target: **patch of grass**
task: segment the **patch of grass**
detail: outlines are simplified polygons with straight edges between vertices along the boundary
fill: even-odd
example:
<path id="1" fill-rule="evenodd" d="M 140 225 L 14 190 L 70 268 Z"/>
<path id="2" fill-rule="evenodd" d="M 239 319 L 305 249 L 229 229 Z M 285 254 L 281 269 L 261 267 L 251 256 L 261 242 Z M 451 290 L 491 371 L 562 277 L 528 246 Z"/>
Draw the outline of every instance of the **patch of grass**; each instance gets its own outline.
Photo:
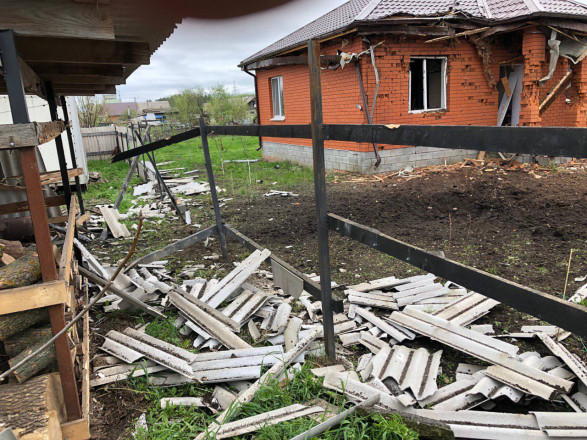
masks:
<path id="1" fill-rule="evenodd" d="M 205 429 L 213 420 L 213 416 L 201 409 L 185 407 L 172 407 L 161 409 L 159 402 L 162 397 L 205 396 L 212 392 L 212 387 L 193 385 L 169 388 L 150 388 L 145 377 L 129 379 L 128 383 L 138 392 L 143 393 L 152 404 L 146 412 L 148 431 L 141 431 L 136 434 L 136 440 L 160 440 L 193 438 Z M 257 392 L 253 400 L 242 406 L 237 416 L 232 420 L 238 420 L 298 403 L 309 403 L 313 400 L 319 398 L 336 405 L 344 404 L 343 397 L 322 387 L 322 379 L 312 375 L 310 370 L 314 366 L 309 359 L 298 372 L 281 382 L 271 380 Z M 323 439 L 342 439 L 357 440 L 365 438 L 387 440 L 418 440 L 418 434 L 407 427 L 399 417 L 378 415 L 364 416 L 354 414 L 343 421 L 341 425 L 317 437 Z M 234 437 L 238 440 L 252 439 L 265 440 L 281 440 L 293 437 L 318 424 L 315 420 L 306 417 L 263 428 L 252 434 Z"/>
<path id="2" fill-rule="evenodd" d="M 261 151 L 255 151 L 259 144 L 256 137 L 209 136 L 209 142 L 211 159 L 217 185 L 226 190 L 220 197 L 246 197 L 250 199 L 260 196 L 271 189 L 290 190 L 313 183 L 313 172 L 311 167 L 306 167 L 288 162 L 263 162 Z M 197 138 L 155 151 L 156 163 L 172 162 L 159 167 L 162 169 L 185 168 L 174 173 L 182 177 L 186 171 L 200 170 L 197 174 L 189 174 L 198 180 L 207 181 L 204 158 L 201 140 Z M 117 195 L 130 165 L 124 161 L 112 164 L 108 161 L 89 161 L 89 170 L 102 173 L 103 183 L 89 185 L 85 198 L 90 204 L 113 203 Z M 133 187 L 141 182 L 136 175 L 131 181 L 119 211 L 124 214 L 131 206 Z M 227 161 L 244 159 L 259 160 L 253 163 L 223 163 Z"/>
<path id="3" fill-rule="evenodd" d="M 182 336 L 174 325 L 174 322 L 177 316 L 170 316 L 166 319 L 158 318 L 152 321 L 147 325 L 145 330 L 146 334 L 177 346 L 187 349 L 190 345 L 190 341 Z M 170 312 L 168 315 L 172 315 Z"/>

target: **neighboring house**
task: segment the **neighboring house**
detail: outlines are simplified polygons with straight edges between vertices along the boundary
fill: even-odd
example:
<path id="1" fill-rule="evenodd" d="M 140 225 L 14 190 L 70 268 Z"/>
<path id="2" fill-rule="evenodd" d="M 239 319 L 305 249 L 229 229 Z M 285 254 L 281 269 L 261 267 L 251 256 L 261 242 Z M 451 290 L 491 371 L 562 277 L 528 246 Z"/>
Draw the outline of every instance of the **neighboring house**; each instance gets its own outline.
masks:
<path id="1" fill-rule="evenodd" d="M 322 86 L 324 123 L 365 124 L 377 90 L 372 120 L 374 124 L 576 126 L 587 126 L 587 64 L 582 59 L 587 53 L 587 6 L 573 0 L 417 0 L 403 1 L 381 0 L 352 0 L 241 62 L 240 68 L 256 71 L 256 85 L 261 124 L 310 124 L 309 77 L 306 56 L 308 39 L 319 38 L 322 42 Z M 476 152 L 438 149 L 427 147 L 377 146 L 383 161 L 377 169 L 373 145 L 326 141 L 326 168 L 369 173 L 399 169 L 408 165 L 419 166 L 456 162 L 465 157 L 476 157 Z M 263 140 L 263 155 L 267 158 L 312 164 L 311 140 L 267 138 Z M 367 106 L 363 98 L 359 78 L 362 80 Z M 375 66 L 380 80 L 377 87 Z"/>
<path id="2" fill-rule="evenodd" d="M 245 124 L 252 124 L 256 123 L 257 111 L 257 104 L 256 97 L 253 95 L 243 95 L 243 100 L 247 103 L 248 109 L 248 116 L 244 123 Z"/>
<path id="3" fill-rule="evenodd" d="M 155 118 L 158 122 L 167 122 L 168 118 L 172 113 L 176 113 L 178 111 L 171 107 L 168 101 L 149 101 L 145 102 L 106 102 L 104 105 L 110 123 L 113 123 L 119 120 L 126 120 L 134 118 L 149 119 Z"/>

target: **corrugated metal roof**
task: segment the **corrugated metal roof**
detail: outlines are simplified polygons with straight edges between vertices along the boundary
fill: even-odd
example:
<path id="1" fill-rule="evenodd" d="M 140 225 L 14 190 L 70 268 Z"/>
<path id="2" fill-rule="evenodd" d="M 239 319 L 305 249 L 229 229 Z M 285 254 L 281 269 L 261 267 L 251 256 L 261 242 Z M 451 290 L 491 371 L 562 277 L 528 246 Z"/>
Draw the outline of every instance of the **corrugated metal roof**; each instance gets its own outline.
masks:
<path id="1" fill-rule="evenodd" d="M 415 0 L 351 0 L 290 34 L 242 61 L 242 65 L 277 54 L 304 44 L 310 39 L 328 36 L 348 28 L 354 23 L 367 23 L 399 16 L 419 17 L 452 16 L 470 17 L 495 22 L 509 19 L 529 16 L 538 13 L 543 13 L 557 15 L 575 15 L 585 18 L 587 14 L 587 6 L 573 0 Z"/>

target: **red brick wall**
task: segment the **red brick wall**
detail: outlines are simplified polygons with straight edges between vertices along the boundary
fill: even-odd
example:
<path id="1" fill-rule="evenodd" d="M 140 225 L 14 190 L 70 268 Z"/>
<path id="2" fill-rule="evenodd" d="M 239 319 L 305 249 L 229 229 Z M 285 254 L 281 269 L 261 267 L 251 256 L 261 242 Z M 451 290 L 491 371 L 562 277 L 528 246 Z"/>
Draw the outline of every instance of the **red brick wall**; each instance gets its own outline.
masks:
<path id="1" fill-rule="evenodd" d="M 376 50 L 376 61 L 381 79 L 374 119 L 375 124 L 481 125 L 495 125 L 497 119 L 498 93 L 494 87 L 490 87 L 483 68 L 482 59 L 474 45 L 467 40 L 432 43 L 424 43 L 425 39 L 401 40 L 395 37 L 388 37 Z M 257 71 L 261 124 L 310 124 L 310 111 L 308 67 L 297 65 Z M 409 113 L 409 65 L 411 56 L 447 56 L 447 110 L 419 113 Z M 365 113 L 356 107 L 363 105 L 354 65 L 347 65 L 344 69 L 322 70 L 322 84 L 324 119 L 325 123 L 338 123 L 357 124 L 366 123 Z M 521 122 L 532 123 L 536 122 L 535 113 L 529 112 L 524 105 L 524 98 L 535 101 L 542 98 L 565 72 L 566 61 L 561 60 L 553 78 L 540 88 L 534 88 L 535 77 L 539 78 L 548 71 L 548 56 L 544 49 L 544 41 L 539 34 L 532 34 L 524 44 L 523 51 L 531 65 L 532 78 L 525 78 L 523 94 Z M 490 70 L 494 78 L 498 81 L 500 62 L 518 58 L 515 63 L 523 63 L 521 33 L 516 41 L 507 41 L 500 45 L 491 45 L 492 66 Z M 577 111 L 565 103 L 565 97 L 561 95 L 543 115 L 544 125 L 574 125 Z M 272 115 L 270 77 L 283 76 L 284 92 L 285 122 L 271 121 Z M 361 59 L 361 67 L 368 101 L 371 105 L 376 86 L 374 70 L 367 55 Z M 343 47 L 341 43 L 323 48 L 322 54 L 334 54 L 338 48 L 347 52 L 359 52 L 365 49 L 364 43 L 358 38 Z M 326 147 L 369 152 L 371 145 L 328 141 Z M 264 138 L 269 141 L 311 146 L 311 140 Z M 385 146 L 385 148 L 396 148 L 401 146 Z"/>

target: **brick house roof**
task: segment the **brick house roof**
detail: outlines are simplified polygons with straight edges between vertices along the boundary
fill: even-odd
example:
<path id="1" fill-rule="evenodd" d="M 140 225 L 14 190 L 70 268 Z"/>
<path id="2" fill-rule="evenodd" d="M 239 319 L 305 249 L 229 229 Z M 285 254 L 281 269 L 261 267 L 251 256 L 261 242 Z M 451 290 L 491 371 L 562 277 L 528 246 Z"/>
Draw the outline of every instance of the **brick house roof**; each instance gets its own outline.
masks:
<path id="1" fill-rule="evenodd" d="M 449 14 L 453 16 L 474 18 L 491 23 L 536 15 L 560 16 L 587 19 L 587 6 L 575 0 L 351 0 L 340 6 L 242 61 L 241 66 L 297 47 L 304 44 L 311 38 L 325 37 L 350 28 L 353 24 L 367 24 L 397 16 L 422 17 L 445 16 Z"/>

